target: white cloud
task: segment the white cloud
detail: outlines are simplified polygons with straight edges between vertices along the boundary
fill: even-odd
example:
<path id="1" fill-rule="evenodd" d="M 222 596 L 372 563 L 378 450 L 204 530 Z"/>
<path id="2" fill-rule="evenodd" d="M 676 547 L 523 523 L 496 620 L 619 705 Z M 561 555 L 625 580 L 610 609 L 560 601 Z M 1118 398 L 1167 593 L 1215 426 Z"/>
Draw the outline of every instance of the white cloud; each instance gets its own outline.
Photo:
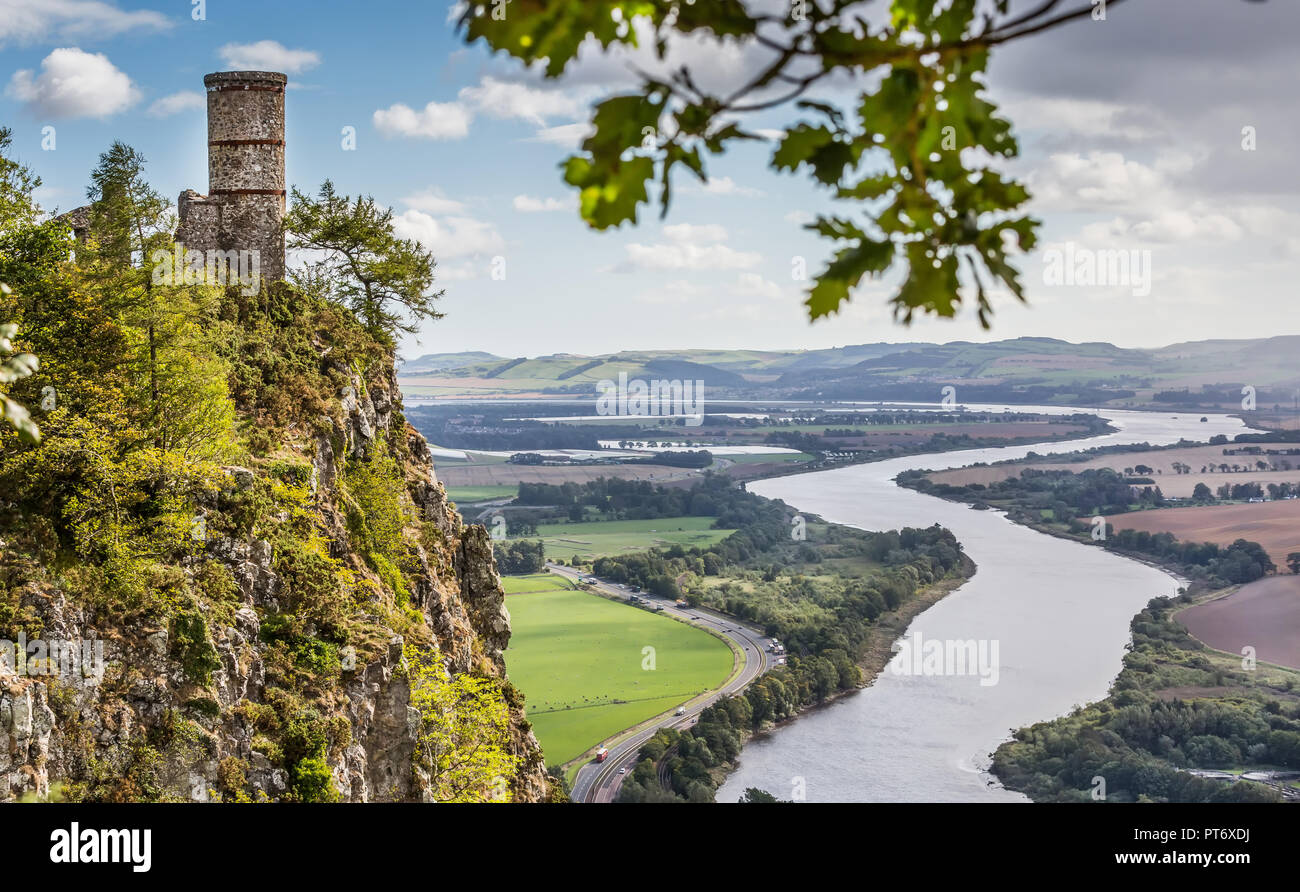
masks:
<path id="1" fill-rule="evenodd" d="M 1244 236 L 1243 227 L 1225 214 L 1211 211 L 1200 206 L 1183 210 L 1160 210 L 1147 219 L 1131 222 L 1124 218 L 1118 218 L 1102 223 L 1089 224 L 1080 231 L 1086 240 L 1112 241 L 1126 239 L 1136 239 L 1149 242 L 1168 243 L 1191 241 L 1237 241 Z"/>
<path id="2" fill-rule="evenodd" d="M 562 146 L 568 148 L 575 148 L 592 133 L 593 129 L 588 122 L 578 122 L 539 129 L 530 141 L 542 142 Z"/>
<path id="3" fill-rule="evenodd" d="M 61 48 L 53 50 L 41 63 L 41 73 L 36 76 L 32 70 L 19 70 L 11 78 L 5 94 L 26 103 L 28 110 L 40 117 L 55 118 L 93 117 L 102 119 L 122 111 L 139 101 L 139 93 L 127 75 L 118 69 L 102 54 L 87 53 L 77 48 Z"/>
<path id="4" fill-rule="evenodd" d="M 721 244 L 704 245 L 684 243 L 645 245 L 637 243 L 625 245 L 627 259 L 614 269 L 619 272 L 629 272 L 638 269 L 677 270 L 706 270 L 710 271 L 751 268 L 761 263 L 761 255 L 754 252 L 740 252 Z"/>
<path id="5" fill-rule="evenodd" d="M 736 283 L 732 290 L 734 294 L 745 296 L 756 296 L 771 299 L 783 299 L 787 293 L 776 283 L 766 279 L 758 273 L 740 273 Z"/>
<path id="6" fill-rule="evenodd" d="M 798 210 L 794 210 L 784 215 L 782 219 L 789 223 L 802 226 L 811 223 L 816 219 L 815 215 L 806 211 Z"/>
<path id="7" fill-rule="evenodd" d="M 558 211 L 567 209 L 572 206 L 572 203 L 553 198 L 536 198 L 526 195 L 517 195 L 513 200 L 513 206 L 515 210 L 526 213 Z"/>
<path id="8" fill-rule="evenodd" d="M 1288 235 L 1300 231 L 1300 214 L 1281 207 L 1242 203 L 1237 206 L 1235 213 L 1240 224 L 1253 236 L 1268 237 L 1284 233 Z"/>
<path id="9" fill-rule="evenodd" d="M 479 85 L 461 88 L 456 101 L 443 103 L 430 102 L 419 112 L 400 102 L 373 113 L 374 124 L 385 135 L 439 140 L 462 139 L 468 135 L 470 126 L 476 114 L 501 119 L 521 119 L 540 126 L 545 124 L 548 118 L 559 116 L 571 117 L 583 113 L 583 103 L 575 97 L 556 90 L 537 89 L 522 83 L 497 80 L 486 76 Z M 561 144 L 576 144 L 590 128 L 584 122 L 549 128 L 542 127 L 533 140 Z"/>
<path id="10" fill-rule="evenodd" d="M 689 270 L 710 271 L 753 268 L 761 262 L 761 254 L 735 250 L 722 243 L 729 237 L 726 229 L 718 224 L 696 224 L 682 223 L 662 226 L 662 233 L 671 243 L 651 244 L 632 243 L 625 246 L 626 259 L 612 268 L 613 272 L 625 273 L 637 270 Z"/>
<path id="11" fill-rule="evenodd" d="M 457 140 L 467 137 L 472 114 L 459 103 L 444 103 L 430 102 L 419 113 L 401 103 L 394 104 L 387 109 L 376 110 L 373 115 L 373 125 L 387 137 L 399 136 L 435 140 Z"/>
<path id="12" fill-rule="evenodd" d="M 462 202 L 446 197 L 439 189 L 428 189 L 421 192 L 413 194 L 402 199 L 403 203 L 409 207 L 432 215 L 463 214 L 465 206 Z"/>
<path id="13" fill-rule="evenodd" d="M 146 111 L 149 115 L 155 117 L 166 117 L 186 111 L 204 108 L 206 104 L 205 94 L 194 91 L 181 91 L 161 98 L 153 102 Z"/>
<path id="14" fill-rule="evenodd" d="M 0 0 L 0 46 L 9 43 L 36 43 L 52 38 L 67 39 L 107 38 L 133 30 L 164 30 L 172 26 L 165 15 L 151 10 L 124 11 L 112 4 L 98 0 Z"/>
<path id="15" fill-rule="evenodd" d="M 1056 136 L 1069 135 L 1094 140 L 1101 136 L 1109 138 L 1120 137 L 1124 142 L 1133 143 L 1152 141 L 1166 134 L 1166 129 L 1150 109 L 1106 100 L 1087 98 L 1034 96 L 1013 93 L 1003 101 L 1003 111 L 1010 120 L 1020 123 L 1025 130 L 1040 131 Z"/>
<path id="16" fill-rule="evenodd" d="M 1165 174 L 1159 169 L 1126 159 L 1120 152 L 1091 151 L 1086 156 L 1075 153 L 1052 154 L 1046 162 L 1029 175 L 1028 184 L 1037 206 L 1064 211 L 1080 211 L 1095 210 L 1150 199 L 1152 193 L 1164 187 L 1166 182 Z"/>
<path id="17" fill-rule="evenodd" d="M 449 265 L 439 264 L 436 271 L 436 278 L 440 281 L 446 282 L 455 281 L 464 281 L 479 278 L 481 271 L 478 265 L 470 262 Z"/>
<path id="18" fill-rule="evenodd" d="M 668 281 L 665 285 L 651 288 L 640 293 L 634 298 L 637 302 L 655 305 L 681 305 L 691 303 L 706 293 L 706 289 L 688 280 L 677 279 Z"/>
<path id="19" fill-rule="evenodd" d="M 718 224 L 704 224 L 700 225 L 685 223 L 664 225 L 662 229 L 664 235 L 674 242 L 692 242 L 701 243 L 726 241 L 728 236 L 725 228 Z"/>
<path id="20" fill-rule="evenodd" d="M 764 195 L 762 191 L 754 188 L 737 185 L 730 177 L 712 177 L 702 187 L 705 192 L 717 195 L 733 195 L 747 197 L 760 197 Z"/>
<path id="21" fill-rule="evenodd" d="M 412 238 L 431 251 L 438 262 L 437 278 L 442 281 L 462 281 L 480 277 L 482 263 L 475 263 L 473 258 L 502 253 L 506 244 L 492 224 L 466 216 L 464 203 L 446 196 L 441 190 L 430 188 L 401 199 L 410 209 L 393 218 L 393 229 L 401 238 Z M 451 264 L 444 261 L 460 258 L 458 263 Z"/>
<path id="22" fill-rule="evenodd" d="M 537 89 L 522 83 L 501 81 L 485 76 L 479 85 L 461 89 L 458 95 L 462 102 L 491 117 L 502 119 L 519 118 L 542 127 L 549 117 L 574 117 L 584 112 L 584 104 L 576 98 L 561 91 Z"/>
<path id="23" fill-rule="evenodd" d="M 219 48 L 218 53 L 225 63 L 233 69 L 260 70 L 297 74 L 320 65 L 321 58 L 317 52 L 303 49 L 290 49 L 274 40 L 262 40 L 252 43 L 244 44 L 228 43 Z"/>
<path id="24" fill-rule="evenodd" d="M 454 216 L 437 219 L 427 213 L 412 209 L 394 217 L 393 224 L 395 233 L 403 238 L 412 238 L 431 251 L 436 260 L 482 254 L 497 254 L 504 250 L 504 240 L 490 223 L 466 217 Z"/>

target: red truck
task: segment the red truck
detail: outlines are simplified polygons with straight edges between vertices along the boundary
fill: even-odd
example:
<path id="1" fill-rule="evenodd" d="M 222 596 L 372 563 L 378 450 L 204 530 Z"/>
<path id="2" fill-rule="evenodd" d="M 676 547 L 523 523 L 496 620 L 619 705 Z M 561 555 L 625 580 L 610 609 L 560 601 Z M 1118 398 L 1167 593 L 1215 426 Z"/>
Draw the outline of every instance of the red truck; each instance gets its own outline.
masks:
<path id="1" fill-rule="evenodd" d="M 603 746 L 597 751 L 595 761 L 599 763 L 605 761 L 608 755 L 608 751 L 607 748 Z"/>

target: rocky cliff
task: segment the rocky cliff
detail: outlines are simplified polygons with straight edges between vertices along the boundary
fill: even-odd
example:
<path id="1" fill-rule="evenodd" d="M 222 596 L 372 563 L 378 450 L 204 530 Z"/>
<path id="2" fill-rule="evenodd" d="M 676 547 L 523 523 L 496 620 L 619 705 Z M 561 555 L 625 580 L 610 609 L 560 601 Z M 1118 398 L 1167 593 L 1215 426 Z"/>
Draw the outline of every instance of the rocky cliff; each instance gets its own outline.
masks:
<path id="1" fill-rule="evenodd" d="M 141 593 L 121 596 L 117 557 L 81 561 L 42 520 L 8 511 L 0 563 L 0 635 L 18 636 L 24 654 L 0 659 L 0 800 L 47 797 L 80 800 L 327 800 L 356 802 L 458 799 L 536 801 L 552 798 L 541 751 L 523 716 L 523 700 L 507 680 L 503 655 L 512 630 L 486 530 L 462 524 L 436 477 L 427 443 L 402 417 L 390 350 L 349 342 L 355 331 L 298 295 L 281 297 L 308 318 L 274 326 L 261 311 L 229 304 L 222 312 L 230 337 L 232 395 L 240 437 L 254 445 L 185 490 L 193 505 L 176 550 L 135 560 Z M 280 358 L 257 361 L 255 346 L 281 343 L 295 327 L 296 378 L 289 379 Z M 433 656 L 434 675 L 414 673 L 410 658 L 417 653 Z M 490 763 L 456 758 L 478 745 L 496 753 Z M 292 381 L 312 385 L 284 400 Z"/>

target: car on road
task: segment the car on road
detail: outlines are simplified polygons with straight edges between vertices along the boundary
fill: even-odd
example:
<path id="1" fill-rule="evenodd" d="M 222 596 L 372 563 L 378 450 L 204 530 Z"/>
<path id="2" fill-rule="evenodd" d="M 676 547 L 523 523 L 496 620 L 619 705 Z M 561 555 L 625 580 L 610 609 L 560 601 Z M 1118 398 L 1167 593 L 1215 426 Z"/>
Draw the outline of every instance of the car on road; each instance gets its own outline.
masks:
<path id="1" fill-rule="evenodd" d="M 628 768 L 624 767 L 620 767 L 617 773 L 621 775 L 626 774 Z"/>
<path id="2" fill-rule="evenodd" d="M 685 714 L 686 710 L 684 706 L 679 706 L 675 714 L 675 715 L 680 716 Z"/>

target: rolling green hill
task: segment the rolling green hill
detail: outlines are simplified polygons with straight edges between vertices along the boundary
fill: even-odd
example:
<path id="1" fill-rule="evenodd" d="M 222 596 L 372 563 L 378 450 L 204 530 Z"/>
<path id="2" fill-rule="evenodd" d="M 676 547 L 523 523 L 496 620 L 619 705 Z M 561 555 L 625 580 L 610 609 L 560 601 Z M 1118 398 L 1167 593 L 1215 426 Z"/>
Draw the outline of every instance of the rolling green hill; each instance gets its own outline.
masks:
<path id="1" fill-rule="evenodd" d="M 1122 348 L 1102 341 L 1077 344 L 1051 338 L 1021 338 L 985 343 L 975 342 L 871 344 L 805 351 L 699 350 L 630 351 L 594 356 L 560 353 L 538 357 L 500 358 L 478 353 L 430 354 L 404 366 L 400 380 L 406 396 L 475 397 L 593 395 L 598 382 L 626 373 L 629 378 L 703 380 L 710 399 L 892 399 L 936 401 L 941 385 L 957 386 L 964 401 L 1085 403 L 1090 405 L 1221 404 L 1248 382 L 1259 390 L 1260 404 L 1290 404 L 1300 380 L 1293 358 L 1300 347 L 1300 336 L 1249 340 L 1215 340 L 1175 344 L 1150 350 Z M 1169 393 L 1187 390 L 1197 399 L 1171 399 Z"/>
<path id="2" fill-rule="evenodd" d="M 423 374 L 453 370 L 475 363 L 491 362 L 501 359 L 495 355 L 481 351 L 468 351 L 470 352 L 429 354 L 401 362 L 398 367 L 400 375 Z"/>

